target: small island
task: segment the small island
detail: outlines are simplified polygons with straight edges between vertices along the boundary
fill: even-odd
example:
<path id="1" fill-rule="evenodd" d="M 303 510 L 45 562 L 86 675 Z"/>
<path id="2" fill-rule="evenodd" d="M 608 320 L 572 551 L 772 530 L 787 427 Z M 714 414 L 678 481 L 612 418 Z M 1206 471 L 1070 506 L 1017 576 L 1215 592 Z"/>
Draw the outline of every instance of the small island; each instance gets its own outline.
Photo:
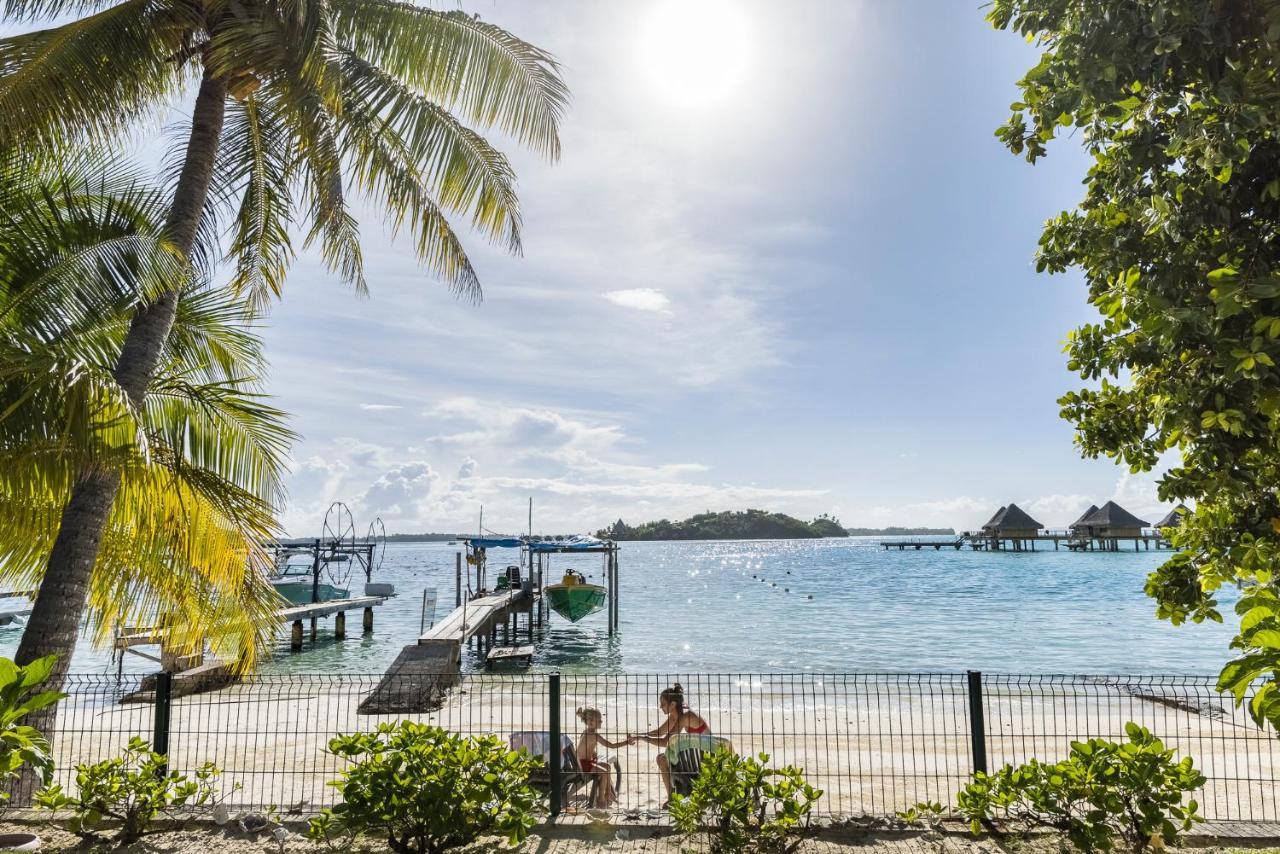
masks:
<path id="1" fill-rule="evenodd" d="M 834 517 L 824 514 L 809 522 L 783 514 L 754 509 L 743 511 L 705 512 L 681 521 L 660 520 L 630 527 L 621 518 L 611 526 L 597 532 L 598 536 L 616 541 L 637 540 L 722 540 L 745 539 L 810 539 L 847 536 L 845 529 Z"/>

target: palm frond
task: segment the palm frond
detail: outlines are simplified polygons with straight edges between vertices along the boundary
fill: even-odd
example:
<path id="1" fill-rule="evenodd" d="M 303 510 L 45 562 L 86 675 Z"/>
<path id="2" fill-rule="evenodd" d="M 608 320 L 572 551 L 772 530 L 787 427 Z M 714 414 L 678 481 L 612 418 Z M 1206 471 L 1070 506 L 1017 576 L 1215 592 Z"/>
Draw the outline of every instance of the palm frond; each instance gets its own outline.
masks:
<path id="1" fill-rule="evenodd" d="M 118 255 L 118 270 L 104 263 L 79 265 L 82 291 L 102 290 L 97 298 L 49 284 L 50 272 L 73 268 L 64 255 L 40 259 L 41 241 L 56 237 L 56 222 L 68 228 L 71 248 L 102 247 L 100 257 L 111 257 L 129 226 L 124 210 L 133 213 L 136 230 L 156 235 L 163 224 L 163 207 L 148 209 L 142 196 L 129 195 L 110 206 L 96 184 L 6 176 L 0 159 L 0 197 L 11 203 L 0 218 L 0 433 L 0 578 L 23 585 L 39 585 L 69 495 L 87 468 L 107 471 L 119 478 L 120 487 L 90 581 L 90 620 L 99 639 L 122 625 L 158 621 L 169 630 L 170 648 L 194 648 L 206 638 L 232 652 L 237 665 L 249 667 L 271 638 L 278 599 L 263 577 L 259 542 L 275 534 L 275 514 L 283 498 L 283 460 L 293 436 L 280 414 L 255 388 L 262 364 L 260 341 L 242 323 L 241 305 L 228 291 L 197 287 L 188 279 L 153 388 L 141 411 L 135 410 L 112 375 L 125 332 L 146 288 L 128 279 L 150 275 L 137 247 Z M 33 293 L 43 295 L 20 314 L 9 305 Z M 29 222 L 46 222 L 34 238 L 17 234 Z"/>
<path id="2" fill-rule="evenodd" d="M 233 108 L 219 153 L 217 188 L 229 201 L 239 196 L 227 258 L 236 266 L 230 287 L 245 298 L 251 312 L 257 312 L 282 293 L 285 274 L 294 254 L 289 233 L 294 205 L 290 183 L 290 165 L 287 158 L 291 148 L 286 128 L 265 102 L 251 96 L 238 108 Z"/>
<path id="3" fill-rule="evenodd" d="M 415 253 L 419 262 L 436 274 L 457 294 L 477 300 L 483 295 L 479 279 L 461 242 L 426 186 L 426 179 L 399 136 L 388 131 L 385 124 L 374 117 L 362 115 L 354 110 L 344 114 L 342 125 L 346 153 L 359 186 L 379 203 L 393 236 L 407 223 L 415 238 Z"/>
<path id="4" fill-rule="evenodd" d="M 342 59 L 345 88 L 343 120 L 381 122 L 380 135 L 393 134 L 402 141 L 407 157 L 417 165 L 426 186 L 443 209 L 471 214 L 473 228 L 491 238 L 504 242 L 512 252 L 520 252 L 520 209 L 514 186 L 516 175 L 506 157 L 476 132 L 464 126 L 445 109 L 413 91 L 357 55 L 347 52 Z"/>
<path id="5" fill-rule="evenodd" d="M 331 0 L 336 42 L 446 108 L 459 110 L 468 123 L 498 128 L 553 160 L 560 154 L 559 123 L 570 99 L 557 62 L 549 53 L 522 40 L 503 29 L 462 11 L 437 11 L 394 0 Z"/>
<path id="6" fill-rule="evenodd" d="M 116 139 L 181 91 L 186 78 L 185 65 L 174 57 L 187 33 L 199 25 L 186 7 L 161 0 L 126 0 L 95 14 L 55 27 L 0 39 L 0 151 L 17 148 L 66 148 L 81 140 L 100 144 Z"/>

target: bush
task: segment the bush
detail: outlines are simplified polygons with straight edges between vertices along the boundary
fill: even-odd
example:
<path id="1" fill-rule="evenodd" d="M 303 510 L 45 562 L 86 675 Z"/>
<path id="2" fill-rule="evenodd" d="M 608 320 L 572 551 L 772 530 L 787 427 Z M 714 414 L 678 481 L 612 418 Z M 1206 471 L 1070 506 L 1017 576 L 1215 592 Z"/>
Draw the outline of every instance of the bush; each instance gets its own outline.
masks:
<path id="1" fill-rule="evenodd" d="M 0 658 L 0 774 L 5 784 L 16 778 L 27 768 L 39 776 L 42 786 L 51 782 L 54 766 L 47 738 L 33 727 L 18 722 L 28 715 L 52 705 L 67 695 L 54 691 L 40 691 L 38 687 L 50 677 L 57 657 L 48 655 L 22 668 L 9 659 Z M 0 785 L 0 802 L 7 801 L 11 795 L 4 785 Z M 28 793 L 35 787 L 25 789 Z"/>
<path id="2" fill-rule="evenodd" d="M 533 810 L 538 797 L 527 781 L 539 762 L 524 752 L 511 752 L 497 737 L 465 738 L 429 725 L 404 722 L 382 725 L 374 732 L 342 736 L 330 740 L 329 752 L 356 763 L 331 784 L 341 792 L 344 801 L 312 820 L 309 831 L 313 839 L 328 839 L 338 833 L 353 834 L 367 832 L 385 836 L 392 850 L 404 854 L 431 854 L 471 843 L 486 835 L 504 836 L 512 846 L 523 840 L 534 823 Z"/>
<path id="3" fill-rule="evenodd" d="M 76 796 L 67 795 L 59 785 L 48 786 L 36 795 L 37 804 L 49 810 L 71 810 L 73 814 L 69 829 L 82 837 L 97 837 L 104 829 L 119 828 L 114 840 L 122 845 L 135 842 L 151 830 L 151 825 L 157 817 L 183 807 L 204 805 L 214 799 L 218 769 L 209 762 L 197 770 L 194 779 L 166 769 L 166 757 L 151 751 L 147 742 L 134 736 L 121 756 L 93 764 L 76 765 Z"/>
<path id="4" fill-rule="evenodd" d="M 768 768 L 768 754 L 761 753 L 758 758 L 740 757 L 725 748 L 705 757 L 688 797 L 672 796 L 670 810 L 675 824 L 683 833 L 692 834 L 704 827 L 712 829 L 712 852 L 778 851 L 790 852 L 798 848 L 809 830 L 811 809 L 824 793 L 806 782 L 800 769 L 790 766 L 780 769 Z"/>
<path id="5" fill-rule="evenodd" d="M 1118 743 L 1100 739 L 1072 743 L 1068 759 L 1052 764 L 1033 760 L 1019 767 L 1006 766 L 993 774 L 975 773 L 974 780 L 957 794 L 957 808 L 976 834 L 998 816 L 1022 825 L 1024 830 L 1048 826 L 1063 832 L 1078 849 L 1085 852 L 1112 851 L 1116 834 L 1134 851 L 1141 851 L 1158 838 L 1169 844 L 1201 819 L 1195 799 L 1182 806 L 1183 794 L 1204 786 L 1205 777 L 1195 770 L 1190 756 L 1175 762 L 1173 749 L 1168 749 L 1145 728 L 1131 722 L 1125 725 L 1128 742 Z"/>

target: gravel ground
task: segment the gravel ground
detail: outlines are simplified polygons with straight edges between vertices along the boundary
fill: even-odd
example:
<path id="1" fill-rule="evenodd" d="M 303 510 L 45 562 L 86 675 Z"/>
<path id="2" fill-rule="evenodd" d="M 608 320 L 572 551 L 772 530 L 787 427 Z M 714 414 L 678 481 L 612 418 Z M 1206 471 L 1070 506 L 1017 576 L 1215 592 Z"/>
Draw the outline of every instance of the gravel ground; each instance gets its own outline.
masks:
<path id="1" fill-rule="evenodd" d="M 352 845 L 319 846 L 305 838 L 305 825 L 291 825 L 292 836 L 282 845 L 265 833 L 254 837 L 201 822 L 155 834 L 123 849 L 106 842 L 91 844 L 50 823 L 24 823 L 0 822 L 0 832 L 31 831 L 42 837 L 44 852 L 67 852 L 110 851 L 155 854 L 317 854 L 345 851 L 379 854 L 390 850 L 378 840 L 361 840 Z M 1058 854 L 1071 851 L 1058 837 L 1044 836 L 1001 844 L 988 839 L 976 840 L 962 833 L 912 833 L 873 831 L 831 831 L 806 843 L 800 850 L 806 854 L 834 854 L 838 852 L 859 852 L 863 854 Z M 541 828 L 516 850 L 522 854 L 586 854 L 590 852 L 647 852 L 651 854 L 679 854 L 709 851 L 706 839 L 687 839 L 661 829 L 638 827 L 622 829 L 608 825 L 575 825 L 549 829 Z M 1220 844 L 1194 845 L 1194 854 L 1280 854 L 1273 839 L 1238 840 L 1228 847 Z M 473 854 L 484 851 L 507 850 L 493 840 L 466 849 Z"/>

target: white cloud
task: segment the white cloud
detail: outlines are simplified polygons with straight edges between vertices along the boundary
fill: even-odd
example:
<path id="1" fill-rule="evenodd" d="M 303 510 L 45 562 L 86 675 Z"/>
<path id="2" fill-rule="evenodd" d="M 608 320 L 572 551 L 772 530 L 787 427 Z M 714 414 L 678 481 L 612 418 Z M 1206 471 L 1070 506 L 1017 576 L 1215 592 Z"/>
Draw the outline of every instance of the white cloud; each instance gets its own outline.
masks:
<path id="1" fill-rule="evenodd" d="M 388 411 L 399 410 L 403 407 L 399 405 L 382 404 L 360 403 L 359 408 L 364 411 L 370 411 L 374 412 L 381 411 Z"/>
<path id="2" fill-rule="evenodd" d="M 711 468 L 699 462 L 648 460 L 622 426 L 599 416 L 465 397 L 451 397 L 420 413 L 435 431 L 422 445 L 396 448 L 347 438 L 335 441 L 297 470 L 295 477 L 325 482 L 324 498 L 349 501 L 359 528 L 380 515 L 392 532 L 471 530 L 480 504 L 485 506 L 485 526 L 514 533 L 525 529 L 528 497 L 534 498 L 535 528 L 547 532 L 592 531 L 620 517 L 635 522 L 666 516 L 684 516 L 701 511 L 760 507 L 809 516 L 829 508 L 828 491 L 804 486 L 717 483 L 703 480 Z M 291 509 L 290 524 L 305 532 L 317 526 L 326 505 L 317 500 Z M 452 470 L 458 474 L 451 480 L 440 472 Z"/>
<path id="3" fill-rule="evenodd" d="M 650 288 L 634 288 L 611 291 L 604 294 L 605 298 L 616 305 L 627 308 L 651 312 L 665 312 L 670 304 L 670 300 L 661 290 Z"/>
<path id="4" fill-rule="evenodd" d="M 1080 494 L 1052 494 L 1029 500 L 1018 505 L 1047 527 L 1053 529 L 1064 528 L 1079 518 L 1090 505 L 1101 504 L 1107 499 L 1100 500 L 1095 496 Z"/>

